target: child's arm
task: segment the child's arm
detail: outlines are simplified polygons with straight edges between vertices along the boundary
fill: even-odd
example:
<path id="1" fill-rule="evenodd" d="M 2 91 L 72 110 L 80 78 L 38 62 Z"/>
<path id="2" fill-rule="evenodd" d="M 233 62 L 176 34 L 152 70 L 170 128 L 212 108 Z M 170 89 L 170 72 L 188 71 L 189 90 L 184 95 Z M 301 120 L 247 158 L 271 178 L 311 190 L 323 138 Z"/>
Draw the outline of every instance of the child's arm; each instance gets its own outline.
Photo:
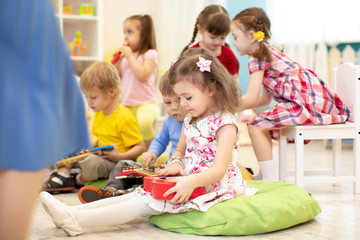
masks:
<path id="1" fill-rule="evenodd" d="M 255 108 L 264 105 L 260 105 L 261 100 L 259 102 L 260 97 L 260 93 L 263 81 L 264 74 L 264 70 L 260 70 L 251 74 L 249 84 L 247 91 L 245 95 L 241 97 L 241 111 L 244 110 L 251 108 Z M 266 92 L 265 90 L 261 93 L 266 94 L 267 90 Z"/>
<path id="2" fill-rule="evenodd" d="M 144 142 L 142 141 L 132 146 L 128 151 L 121 153 L 119 151 L 115 145 L 114 144 L 114 149 L 110 151 L 103 151 L 103 153 L 102 157 L 109 160 L 114 162 L 118 162 L 119 160 L 128 159 L 136 160 L 136 158 L 144 152 L 146 151 L 146 146 Z"/>
<path id="3" fill-rule="evenodd" d="M 182 164 L 180 163 L 175 162 L 171 164 L 166 166 L 165 168 L 161 169 L 157 172 L 158 175 L 162 175 L 166 176 L 171 175 L 175 175 L 179 174 L 183 176 L 185 175 Z M 186 146 L 185 137 L 183 129 L 182 130 L 181 135 L 176 149 L 172 156 L 172 158 L 175 157 L 183 158 L 183 157 L 185 153 Z"/>
<path id="4" fill-rule="evenodd" d="M 146 82 L 147 81 L 149 77 L 153 72 L 156 67 L 156 63 L 154 61 L 150 60 L 144 60 L 143 64 L 140 64 L 137 60 L 132 51 L 128 46 L 121 46 L 120 49 L 124 54 L 124 55 L 128 60 L 131 68 L 137 79 L 142 82 Z"/>
<path id="5" fill-rule="evenodd" d="M 255 108 L 268 105 L 268 103 L 269 105 L 272 99 L 272 96 L 268 91 L 263 88 L 262 93 L 255 107 Z"/>
<path id="6" fill-rule="evenodd" d="M 184 177 L 180 178 L 176 178 L 170 181 L 177 182 L 176 186 L 168 190 L 164 195 L 164 197 L 176 191 L 175 197 L 171 200 L 171 203 L 180 203 L 188 201 L 191 194 L 195 188 L 202 186 L 206 186 L 211 184 L 221 179 L 225 174 L 231 160 L 233 147 L 235 143 L 236 139 L 237 130 L 235 125 L 223 125 L 217 132 L 218 145 L 213 167 L 209 168 L 204 171 L 200 173 L 194 174 Z"/>

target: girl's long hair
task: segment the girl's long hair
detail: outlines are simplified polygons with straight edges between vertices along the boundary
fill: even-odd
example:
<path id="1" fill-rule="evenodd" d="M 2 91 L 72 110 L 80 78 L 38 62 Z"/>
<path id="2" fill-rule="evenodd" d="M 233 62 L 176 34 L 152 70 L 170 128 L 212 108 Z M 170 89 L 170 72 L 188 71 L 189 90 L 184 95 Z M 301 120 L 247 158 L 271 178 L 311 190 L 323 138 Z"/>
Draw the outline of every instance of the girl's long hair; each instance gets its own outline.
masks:
<path id="1" fill-rule="evenodd" d="M 169 72 L 170 85 L 173 86 L 178 82 L 183 81 L 190 81 L 202 91 L 205 91 L 212 84 L 215 88 L 214 101 L 221 110 L 230 112 L 234 114 L 239 111 L 240 105 L 240 100 L 241 92 L 236 81 L 228 72 L 226 69 L 212 53 L 207 50 L 200 48 L 191 48 L 186 51 L 171 68 Z M 201 73 L 197 64 L 199 57 L 212 61 L 210 67 L 210 72 L 205 71 Z"/>
<path id="2" fill-rule="evenodd" d="M 156 49 L 155 31 L 153 23 L 151 16 L 147 15 L 134 15 L 129 17 L 124 21 L 131 20 L 136 20 L 140 22 L 140 41 L 138 49 L 139 56 L 143 54 L 150 49 Z"/>

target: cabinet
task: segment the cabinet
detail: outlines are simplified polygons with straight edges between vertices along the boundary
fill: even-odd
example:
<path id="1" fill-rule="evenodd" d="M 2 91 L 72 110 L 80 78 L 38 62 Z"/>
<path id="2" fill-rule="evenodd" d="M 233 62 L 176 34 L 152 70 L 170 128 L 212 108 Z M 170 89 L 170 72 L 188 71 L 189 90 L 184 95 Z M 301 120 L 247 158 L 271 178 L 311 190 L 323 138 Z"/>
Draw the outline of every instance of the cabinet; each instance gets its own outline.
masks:
<path id="1" fill-rule="evenodd" d="M 103 59 L 102 51 L 103 41 L 102 37 L 103 35 L 102 30 L 103 22 L 102 12 L 103 8 L 102 4 L 102 0 L 52 0 L 54 6 L 55 14 L 59 22 L 60 28 L 65 41 L 69 45 L 69 50 L 74 66 L 75 73 L 79 75 L 90 65 L 95 61 Z M 74 51 L 70 50 L 74 48 Z"/>

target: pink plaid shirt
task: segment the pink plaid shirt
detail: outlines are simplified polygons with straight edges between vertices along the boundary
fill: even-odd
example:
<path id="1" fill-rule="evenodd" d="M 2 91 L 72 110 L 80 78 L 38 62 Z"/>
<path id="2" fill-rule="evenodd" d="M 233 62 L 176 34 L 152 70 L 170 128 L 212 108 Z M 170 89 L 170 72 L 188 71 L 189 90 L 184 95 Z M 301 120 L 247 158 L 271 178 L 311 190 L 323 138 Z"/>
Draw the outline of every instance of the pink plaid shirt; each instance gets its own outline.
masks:
<path id="1" fill-rule="evenodd" d="M 304 68 L 294 60 L 282 53 L 266 42 L 265 43 L 272 54 L 273 60 L 272 65 L 264 72 L 263 86 L 273 97 L 277 104 L 273 107 L 254 117 L 250 124 L 265 128 L 276 128 L 284 126 L 299 125 L 310 125 L 331 124 L 344 122 L 350 117 L 350 110 L 343 103 L 335 92 L 312 71 Z M 249 61 L 249 74 L 264 69 L 270 64 L 266 59 L 262 60 L 250 56 Z"/>

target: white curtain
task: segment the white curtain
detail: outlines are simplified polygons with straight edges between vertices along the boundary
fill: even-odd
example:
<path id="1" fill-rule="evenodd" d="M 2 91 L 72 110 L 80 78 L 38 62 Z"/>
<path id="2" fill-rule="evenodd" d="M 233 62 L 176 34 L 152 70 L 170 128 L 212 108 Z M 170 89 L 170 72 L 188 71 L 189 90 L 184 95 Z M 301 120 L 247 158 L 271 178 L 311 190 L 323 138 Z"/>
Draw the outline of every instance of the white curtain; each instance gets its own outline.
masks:
<path id="1" fill-rule="evenodd" d="M 294 0 L 290 1 L 286 0 L 267 0 L 267 12 L 271 21 L 272 37 L 272 43 L 279 44 L 285 46 L 285 53 L 296 60 L 302 65 L 315 71 L 322 79 L 331 81 L 331 75 L 328 74 L 330 66 L 328 62 L 327 45 L 334 45 L 345 42 L 360 42 L 360 19 L 359 14 L 360 4 L 360 0 L 344 0 L 340 1 L 336 0 Z"/>
<path id="2" fill-rule="evenodd" d="M 330 43 L 360 41 L 360 19 L 359 14 L 360 4 L 360 0 L 344 0 L 340 1 L 336 0 L 290 0 L 267 0 L 267 11 L 271 20 L 272 26 L 272 37 L 274 41 L 285 43 L 316 43 L 324 41 Z"/>
<path id="3" fill-rule="evenodd" d="M 196 19 L 205 6 L 209 4 L 218 4 L 226 7 L 226 0 L 153 0 L 156 4 L 156 8 L 154 16 L 154 20 L 156 27 L 156 32 L 159 55 L 159 67 L 160 71 L 167 71 L 171 61 L 175 61 L 184 47 L 189 43 L 192 37 Z M 199 33 L 197 40 L 200 39 Z"/>
<path id="4" fill-rule="evenodd" d="M 154 20 L 156 27 L 157 42 L 159 54 L 159 67 L 160 71 L 166 71 L 170 65 L 170 61 L 175 61 L 184 47 L 188 44 L 192 37 L 195 22 L 198 15 L 207 3 L 205 0 L 196 1 L 192 0 L 156 0 L 157 5 L 156 14 L 154 14 Z"/>

